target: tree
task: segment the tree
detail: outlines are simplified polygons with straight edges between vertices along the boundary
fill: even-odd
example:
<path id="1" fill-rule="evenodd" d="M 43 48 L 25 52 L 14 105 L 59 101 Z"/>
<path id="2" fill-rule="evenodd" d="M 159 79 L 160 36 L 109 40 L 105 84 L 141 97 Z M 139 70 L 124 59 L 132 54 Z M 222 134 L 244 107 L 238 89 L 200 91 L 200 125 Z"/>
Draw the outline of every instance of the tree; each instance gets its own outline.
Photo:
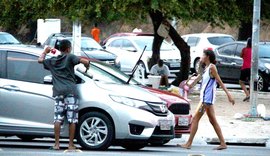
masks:
<path id="1" fill-rule="evenodd" d="M 237 18 L 239 19 L 240 23 L 238 38 L 238 40 L 245 40 L 250 37 L 252 36 L 252 28 L 253 10 L 253 0 L 238 0 L 237 2 L 236 0 L 237 7 L 238 5 L 239 14 Z M 268 8 L 270 7 L 270 2 L 266 0 L 262 0 L 261 3 L 261 16 L 263 20 L 269 20 L 270 18 L 270 12 Z"/>
<path id="2" fill-rule="evenodd" d="M 0 24 L 6 26 L 6 27 L 13 26 L 12 29 L 17 28 L 20 24 L 25 23 L 29 20 L 35 20 L 38 18 L 64 16 L 72 20 L 79 19 L 82 21 L 87 20 L 104 21 L 109 22 L 117 20 L 123 20 L 127 22 L 138 21 L 144 21 L 150 15 L 153 24 L 154 32 L 153 52 L 151 62 L 151 64 L 155 63 L 160 57 L 160 48 L 163 38 L 156 33 L 161 23 L 171 19 L 174 17 L 179 19 L 185 23 L 194 20 L 211 22 L 210 23 L 215 26 L 222 26 L 226 22 L 232 25 L 240 22 L 236 19 L 240 16 L 239 9 L 236 2 L 237 0 L 181 0 L 183 1 L 175 0 L 150 0 L 102 0 L 98 1 L 94 0 L 90 0 L 86 1 L 80 0 L 67 1 L 63 0 L 50 0 L 46 1 L 38 0 L 34 1 L 30 0 L 11 0 L 7 2 L 7 0 L 3 0 L 0 4 L 1 8 L 5 8 L 0 17 L 8 20 L 0 21 Z M 190 54 L 189 47 L 173 27 L 169 24 L 169 34 L 177 47 L 180 51 L 181 55 L 181 74 L 178 74 L 174 84 L 177 85 L 183 80 L 188 78 L 190 63 Z M 18 20 L 12 24 L 12 21 L 17 18 Z"/>

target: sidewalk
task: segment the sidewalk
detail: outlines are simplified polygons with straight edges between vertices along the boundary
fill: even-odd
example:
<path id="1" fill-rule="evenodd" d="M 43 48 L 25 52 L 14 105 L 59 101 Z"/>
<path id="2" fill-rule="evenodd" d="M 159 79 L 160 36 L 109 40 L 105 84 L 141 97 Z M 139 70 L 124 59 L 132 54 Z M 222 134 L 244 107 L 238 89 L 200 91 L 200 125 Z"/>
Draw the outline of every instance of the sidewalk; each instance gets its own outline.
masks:
<path id="1" fill-rule="evenodd" d="M 245 118 L 238 120 L 234 118 L 235 113 L 248 114 L 250 107 L 250 102 L 243 102 L 244 94 L 241 90 L 229 90 L 234 97 L 236 102 L 237 103 L 233 106 L 228 102 L 226 94 L 220 89 L 218 89 L 217 94 L 216 101 L 215 106 L 214 104 L 217 119 L 221 127 L 224 136 L 227 143 L 244 144 L 258 144 L 265 145 L 270 148 L 270 121 L 265 121 L 260 118 Z M 195 137 L 194 144 L 218 143 L 218 139 L 216 134 L 212 126 L 208 120 L 206 113 L 202 118 L 199 127 L 198 131 Z M 259 93 L 258 100 L 258 104 L 264 104 L 266 108 L 266 114 L 270 117 L 270 93 L 264 93 Z M 199 102 L 199 93 L 200 92 L 196 91 L 188 97 L 192 100 L 191 102 L 192 114 L 194 114 L 196 108 Z M 183 138 L 171 141 L 172 144 L 183 143 L 187 140 L 189 135 L 183 135 Z"/>

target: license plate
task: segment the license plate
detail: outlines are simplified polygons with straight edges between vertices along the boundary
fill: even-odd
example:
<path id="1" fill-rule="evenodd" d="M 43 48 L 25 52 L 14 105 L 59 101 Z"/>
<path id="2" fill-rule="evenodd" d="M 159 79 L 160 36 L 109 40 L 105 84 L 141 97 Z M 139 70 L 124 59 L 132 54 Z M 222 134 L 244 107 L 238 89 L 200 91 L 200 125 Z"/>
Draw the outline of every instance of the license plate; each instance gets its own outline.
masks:
<path id="1" fill-rule="evenodd" d="M 170 67 L 180 67 L 180 63 L 170 63 Z"/>
<path id="2" fill-rule="evenodd" d="M 178 121 L 178 125 L 181 126 L 188 126 L 189 124 L 189 118 L 187 118 L 179 117 Z"/>
<path id="3" fill-rule="evenodd" d="M 168 120 L 161 120 L 160 122 L 159 120 L 160 130 L 170 130 L 172 125 L 172 121 Z"/>

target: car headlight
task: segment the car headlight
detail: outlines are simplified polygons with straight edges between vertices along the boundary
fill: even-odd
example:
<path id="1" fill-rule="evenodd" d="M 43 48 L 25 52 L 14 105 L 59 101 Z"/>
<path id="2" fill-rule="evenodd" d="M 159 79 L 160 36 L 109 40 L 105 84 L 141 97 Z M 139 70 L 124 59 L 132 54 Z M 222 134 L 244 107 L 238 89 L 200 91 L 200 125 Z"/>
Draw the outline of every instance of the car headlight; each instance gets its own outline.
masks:
<path id="1" fill-rule="evenodd" d="M 138 108 L 143 106 L 147 106 L 146 102 L 138 100 L 125 97 L 121 96 L 110 95 L 110 98 L 114 101 L 118 103 L 123 104 L 129 106 Z"/>
<path id="2" fill-rule="evenodd" d="M 268 69 L 270 70 L 270 63 L 265 63 L 264 66 Z"/>

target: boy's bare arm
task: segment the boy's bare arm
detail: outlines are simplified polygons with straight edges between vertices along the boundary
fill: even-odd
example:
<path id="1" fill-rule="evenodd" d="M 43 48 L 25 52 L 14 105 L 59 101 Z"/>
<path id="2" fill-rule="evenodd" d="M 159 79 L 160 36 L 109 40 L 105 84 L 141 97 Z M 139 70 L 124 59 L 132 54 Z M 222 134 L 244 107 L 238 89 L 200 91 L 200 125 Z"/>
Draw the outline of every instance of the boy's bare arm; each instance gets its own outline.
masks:
<path id="1" fill-rule="evenodd" d="M 44 59 L 45 61 L 46 54 L 50 53 L 51 49 L 50 47 L 47 47 L 44 51 L 40 56 L 38 59 L 38 63 L 43 63 Z"/>
<path id="2" fill-rule="evenodd" d="M 84 58 L 81 58 L 80 61 L 80 63 L 84 64 L 84 66 L 88 69 L 89 69 L 90 63 L 90 61 Z"/>

